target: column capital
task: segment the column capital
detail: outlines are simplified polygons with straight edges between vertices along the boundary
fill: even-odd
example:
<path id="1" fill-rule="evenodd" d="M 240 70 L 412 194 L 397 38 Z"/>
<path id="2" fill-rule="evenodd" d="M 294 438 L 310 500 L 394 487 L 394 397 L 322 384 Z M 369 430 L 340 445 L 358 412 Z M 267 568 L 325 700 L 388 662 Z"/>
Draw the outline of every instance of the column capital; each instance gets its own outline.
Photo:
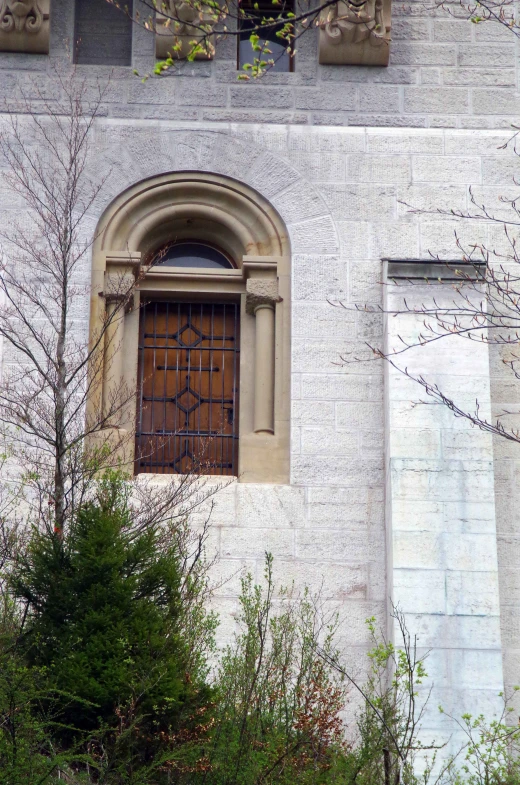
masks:
<path id="1" fill-rule="evenodd" d="M 248 314 L 255 315 L 257 310 L 262 307 L 268 307 L 274 310 L 277 302 L 282 302 L 278 292 L 278 283 L 277 279 L 261 278 L 252 278 L 247 280 L 246 285 L 246 311 Z"/>
<path id="2" fill-rule="evenodd" d="M 276 303 L 281 302 L 278 290 L 277 265 L 277 260 L 270 257 L 253 257 L 249 256 L 244 258 L 242 268 L 243 276 L 246 282 L 246 312 L 254 316 L 259 307 L 269 307 L 274 310 Z"/>

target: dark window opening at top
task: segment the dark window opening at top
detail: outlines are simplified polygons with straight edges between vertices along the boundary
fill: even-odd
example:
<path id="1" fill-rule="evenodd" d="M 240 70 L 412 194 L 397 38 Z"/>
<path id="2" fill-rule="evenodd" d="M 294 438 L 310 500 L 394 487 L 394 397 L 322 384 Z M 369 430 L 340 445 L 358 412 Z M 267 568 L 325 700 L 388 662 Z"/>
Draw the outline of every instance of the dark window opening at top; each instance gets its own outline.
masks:
<path id="1" fill-rule="evenodd" d="M 75 0 L 75 62 L 79 64 L 100 65 L 130 66 L 132 53 L 132 20 L 126 13 L 105 0 Z"/>
<path id="2" fill-rule="evenodd" d="M 196 268 L 233 269 L 234 266 L 225 254 L 212 246 L 203 243 L 195 242 L 181 242 L 167 247 L 157 253 L 153 267 L 166 266 Z"/>
<path id="3" fill-rule="evenodd" d="M 240 29 L 240 34 L 238 42 L 238 67 L 241 71 L 246 63 L 253 64 L 255 59 L 260 58 L 265 61 L 274 60 L 274 64 L 269 69 L 270 71 L 283 72 L 293 71 L 294 59 L 288 50 L 286 39 L 278 37 L 277 33 L 283 28 L 283 24 L 266 24 L 266 20 L 286 17 L 287 13 L 294 13 L 294 0 L 286 0 L 277 6 L 269 0 L 242 0 L 239 7 L 245 16 L 239 21 Z M 256 31 L 260 38 L 259 44 L 263 45 L 265 41 L 271 53 L 254 52 L 250 40 L 251 31 Z"/>

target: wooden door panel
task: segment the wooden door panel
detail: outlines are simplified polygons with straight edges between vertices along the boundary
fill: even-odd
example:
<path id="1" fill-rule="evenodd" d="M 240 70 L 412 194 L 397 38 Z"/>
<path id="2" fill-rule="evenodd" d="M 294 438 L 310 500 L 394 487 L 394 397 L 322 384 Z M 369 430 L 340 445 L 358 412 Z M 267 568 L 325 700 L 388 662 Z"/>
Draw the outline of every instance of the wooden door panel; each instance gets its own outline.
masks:
<path id="1" fill-rule="evenodd" d="M 136 439 L 136 472 L 181 473 L 197 470 L 210 474 L 235 474 L 238 442 L 238 319 L 238 306 L 234 304 L 202 304 L 151 302 L 144 305 L 141 312 L 139 358 L 139 382 Z"/>

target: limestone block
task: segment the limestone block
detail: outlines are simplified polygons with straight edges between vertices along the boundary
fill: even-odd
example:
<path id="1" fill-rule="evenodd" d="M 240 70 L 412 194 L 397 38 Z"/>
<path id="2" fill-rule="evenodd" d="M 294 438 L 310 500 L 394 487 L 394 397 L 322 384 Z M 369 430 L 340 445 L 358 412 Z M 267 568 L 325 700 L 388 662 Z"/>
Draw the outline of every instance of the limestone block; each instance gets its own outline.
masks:
<path id="1" fill-rule="evenodd" d="M 383 630 L 386 628 L 386 604 L 383 602 L 379 602 L 371 600 L 352 600 L 349 604 L 349 608 L 348 623 L 341 625 L 338 634 L 338 644 L 341 648 L 346 649 L 358 645 L 370 645 L 371 641 L 370 635 L 366 623 L 366 619 L 374 616 L 376 620 L 376 628 Z M 339 603 L 335 606 L 339 611 L 342 607 Z M 331 608 L 334 608 L 334 604 L 331 604 Z M 359 658 L 357 662 L 359 668 Z"/>
<path id="2" fill-rule="evenodd" d="M 457 674 L 458 686 L 462 689 L 475 689 L 477 686 L 482 689 L 496 690 L 497 694 L 504 687 L 496 677 L 500 671 L 499 662 L 502 654 L 498 651 L 481 651 L 468 649 L 463 651 L 454 651 L 450 652 L 451 667 Z"/>
<path id="3" fill-rule="evenodd" d="M 335 254 L 339 248 L 339 244 L 335 227 L 329 215 L 317 218 L 301 223 L 297 223 L 289 224 L 288 228 L 293 252 L 298 253 Z"/>
<path id="4" fill-rule="evenodd" d="M 256 561 L 253 559 L 228 559 L 222 558 L 215 561 L 211 568 L 210 576 L 211 584 L 216 587 L 214 591 L 215 595 L 221 597 L 238 597 L 241 590 L 241 579 L 245 577 L 248 573 L 252 575 L 254 580 L 256 577 Z"/>
<path id="5" fill-rule="evenodd" d="M 237 524 L 248 530 L 258 527 L 273 527 L 279 529 L 287 529 L 304 525 L 305 512 L 304 505 L 304 490 L 293 486 L 277 485 L 262 485 L 239 483 L 237 487 Z"/>
<path id="6" fill-rule="evenodd" d="M 322 215 L 326 212 L 326 206 L 322 197 L 317 191 L 307 187 L 303 188 L 301 183 L 297 183 L 285 189 L 282 195 L 276 196 L 273 200 L 274 205 L 284 217 L 285 221 L 300 221 Z"/>
<path id="7" fill-rule="evenodd" d="M 346 278 L 344 274 L 344 263 L 338 255 L 311 255 L 303 253 L 293 255 L 293 300 L 323 301 L 340 299 L 346 292 Z"/>
<path id="8" fill-rule="evenodd" d="M 444 502 L 443 509 L 444 530 L 452 532 L 458 531 L 462 532 L 494 534 L 496 530 L 495 511 L 495 505 L 493 500 L 486 502 L 472 502 L 464 499 L 464 502 Z"/>
<path id="9" fill-rule="evenodd" d="M 421 112 L 446 114 L 450 111 L 458 114 L 467 113 L 469 109 L 469 92 L 467 89 L 450 87 L 414 87 L 410 86 L 405 88 L 404 108 L 406 112 L 413 113 Z"/>
<path id="10" fill-rule="evenodd" d="M 404 612 L 438 614 L 446 611 L 445 575 L 443 570 L 416 570 L 395 568 L 394 573 L 394 591 L 393 600 Z"/>
<path id="11" fill-rule="evenodd" d="M 338 221 L 337 224 L 340 240 L 342 256 L 348 260 L 355 260 L 368 259 L 370 255 L 369 231 L 370 227 L 368 222 L 360 221 Z"/>
<path id="12" fill-rule="evenodd" d="M 339 401 L 336 405 L 336 420 L 338 427 L 345 428 L 359 429 L 364 428 L 370 429 L 375 428 L 380 430 L 383 426 L 383 420 L 384 416 L 383 407 L 378 403 L 368 403 Z"/>
<path id="13" fill-rule="evenodd" d="M 310 341 L 306 339 L 299 338 L 295 338 L 293 345 L 293 370 L 297 372 L 314 372 L 319 371 L 340 374 L 344 372 L 339 362 L 340 356 L 346 356 L 350 353 L 355 352 L 359 347 L 357 343 L 347 342 Z"/>
<path id="14" fill-rule="evenodd" d="M 409 531 L 403 532 L 394 529 L 393 536 L 393 561 L 394 571 L 399 571 L 407 568 L 415 571 L 420 570 L 441 570 L 444 565 L 444 557 L 442 535 L 430 532 L 413 532 Z M 416 577 L 419 586 L 419 573 L 415 572 Z"/>
<path id="15" fill-rule="evenodd" d="M 350 504 L 317 504 L 309 503 L 308 508 L 308 518 L 305 524 L 311 528 L 344 528 L 350 531 L 365 531 L 368 537 L 368 522 L 370 510 L 365 502 L 353 502 Z"/>
<path id="16" fill-rule="evenodd" d="M 398 210 L 399 214 L 405 216 L 413 205 L 414 209 L 423 210 L 429 212 L 434 211 L 441 205 L 448 204 L 456 210 L 466 210 L 467 187 L 460 185 L 433 185 L 413 184 L 411 185 L 399 185 L 397 189 L 397 197 L 399 201 Z M 428 214 L 428 221 L 432 223 L 436 219 L 434 215 Z M 439 220 L 445 220 L 444 216 L 439 216 Z"/>
<path id="17" fill-rule="evenodd" d="M 346 565 L 342 563 L 335 563 L 317 561 L 305 563 L 303 568 L 301 562 L 280 559 L 274 562 L 274 576 L 278 584 L 287 587 L 294 583 L 295 588 L 301 590 L 303 582 L 311 591 L 318 592 L 323 600 L 332 599 L 340 600 L 367 599 L 369 591 L 369 573 L 366 565 Z"/>
<path id="18" fill-rule="evenodd" d="M 444 157 L 415 155 L 412 160 L 413 178 L 414 182 L 426 182 L 430 181 L 437 182 L 473 184 L 481 182 L 481 159 L 477 156 L 454 156 Z"/>
<path id="19" fill-rule="evenodd" d="M 333 428 L 328 428 L 316 423 L 314 428 L 302 428 L 301 445 L 301 449 L 302 455 L 339 455 L 343 456 L 357 453 L 359 448 L 359 432 L 357 429 L 347 430 L 337 430 Z"/>
<path id="20" fill-rule="evenodd" d="M 326 9 L 320 14 L 319 57 L 320 64 L 375 65 L 388 65 L 390 49 L 391 9 L 391 0 L 367 0 L 360 5 L 352 6 L 347 2 L 340 0 L 338 3 Z"/>
<path id="21" fill-rule="evenodd" d="M 360 487 L 347 489 L 340 486 L 334 488 L 318 486 L 314 488 L 312 485 L 307 488 L 307 496 L 309 504 L 316 505 L 330 505 L 342 507 L 352 505 L 370 505 L 376 503 L 380 503 L 384 501 L 384 488 Z M 342 510 L 340 514 L 344 514 Z"/>
<path id="22" fill-rule="evenodd" d="M 371 227 L 372 256 L 380 258 L 384 257 L 405 258 L 417 258 L 419 250 L 419 235 L 418 226 L 414 224 L 392 223 L 379 223 L 375 222 Z M 381 281 L 381 272 L 379 278 Z"/>
<path id="23" fill-rule="evenodd" d="M 493 445 L 491 435 L 484 432 L 473 429 L 466 432 L 442 431 L 442 447 L 443 455 L 448 459 L 493 460 Z"/>
<path id="24" fill-rule="evenodd" d="M 399 153 L 415 153 L 442 154 L 444 146 L 444 134 L 440 131 L 429 131 L 425 133 L 421 131 L 415 131 L 408 129 L 382 129 L 368 128 L 367 133 L 367 148 L 369 152 L 390 154 Z"/>
<path id="25" fill-rule="evenodd" d="M 301 376 L 301 394 L 303 399 L 312 399 L 316 398 L 330 400 L 367 402 L 365 401 L 382 401 L 383 391 L 383 383 L 382 368 L 378 367 L 378 374 L 363 374 L 346 372 L 342 375 L 307 373 Z"/>
<path id="26" fill-rule="evenodd" d="M 295 151 L 290 156 L 291 162 L 311 181 L 325 181 L 338 179 L 342 182 L 345 178 L 346 164 L 345 156 L 341 154 L 323 153 L 318 154 L 305 152 Z"/>
<path id="27" fill-rule="evenodd" d="M 448 614 L 467 615 L 499 615 L 499 600 L 498 575 L 496 570 L 484 572 L 467 570 L 463 571 L 455 570 L 449 571 L 446 576 L 446 596 L 447 610 Z M 478 564 L 473 568 L 478 571 L 482 559 L 478 559 Z M 471 568 L 471 559 L 465 566 Z"/>
<path id="28" fill-rule="evenodd" d="M 390 435 L 392 454 L 397 458 L 424 458 L 433 459 L 440 458 L 441 452 L 441 433 L 437 430 L 418 430 L 414 428 L 394 428 L 390 430 Z"/>
<path id="29" fill-rule="evenodd" d="M 445 137 L 445 150 L 448 155 L 465 155 L 470 147 L 474 154 L 489 156 L 511 157 L 512 150 L 505 144 L 510 138 L 507 133 L 496 131 L 492 131 L 470 132 L 462 130 L 453 130 Z"/>
<path id="30" fill-rule="evenodd" d="M 502 44 L 492 43 L 487 45 L 480 43 L 478 44 L 463 44 L 459 46 L 459 63 L 461 67 L 474 66 L 482 68 L 493 67 L 514 66 L 515 48 L 513 43 Z"/>
<path id="31" fill-rule="evenodd" d="M 418 614 L 406 614 L 407 625 L 409 630 L 417 633 L 419 646 L 427 648 L 463 649 L 493 649 L 500 650 L 501 646 L 500 620 L 499 616 L 473 616 Z"/>
<path id="32" fill-rule="evenodd" d="M 384 544 L 384 532 L 380 532 L 379 536 L 374 533 L 369 539 L 365 532 L 350 531 L 342 528 L 335 530 L 321 529 L 316 537 L 316 532 L 310 529 L 304 529 L 296 531 L 296 554 L 299 558 L 312 560 L 317 559 L 329 561 L 344 561 L 350 564 L 363 564 L 370 561 L 384 562 L 385 549 Z"/>
<path id="33" fill-rule="evenodd" d="M 230 99 L 231 107 L 258 109 L 259 107 L 263 107 L 283 109 L 293 108 L 295 91 L 293 89 L 281 87 L 270 87 L 258 86 L 254 85 L 241 85 L 230 87 Z"/>
<path id="34" fill-rule="evenodd" d="M 49 54 L 49 30 L 50 0 L 0 0 L 0 51 L 9 52 L 24 52 L 33 54 Z"/>
<path id="35" fill-rule="evenodd" d="M 296 96 L 296 108 L 308 110 L 322 110 L 351 111 L 356 108 L 357 90 L 354 85 L 322 85 L 319 91 L 309 88 L 303 88 L 297 91 Z"/>
<path id="36" fill-rule="evenodd" d="M 515 71 L 513 67 L 509 68 L 478 69 L 472 68 L 462 68 L 449 68 L 443 69 L 443 79 L 445 85 L 471 85 L 475 84 L 475 79 L 478 78 L 478 83 L 480 87 L 486 86 L 503 87 L 514 87 L 516 83 L 515 80 Z M 473 118 L 473 125 L 478 128 L 483 123 L 476 123 Z"/>
<path id="37" fill-rule="evenodd" d="M 249 176 L 249 182 L 267 197 L 271 197 L 288 186 L 300 179 L 301 175 L 294 168 L 287 165 L 278 157 L 267 152 L 254 164 Z"/>
<path id="38" fill-rule="evenodd" d="M 294 533 L 291 529 L 259 528 L 229 527 L 222 527 L 220 532 L 221 542 L 221 553 L 223 557 L 248 558 L 263 558 L 266 552 L 272 553 L 274 557 L 294 557 Z"/>
<path id="39" fill-rule="evenodd" d="M 442 502 L 438 502 L 418 500 L 409 500 L 401 498 L 392 501 L 392 523 L 396 530 L 409 531 L 421 531 L 440 532 L 444 530 L 443 510 L 444 506 Z"/>
<path id="40" fill-rule="evenodd" d="M 333 425 L 335 418 L 335 404 L 331 401 L 321 401 L 295 400 L 293 395 L 291 417 L 291 423 L 295 425 L 315 425 L 317 421 L 317 411 L 319 411 L 319 422 L 323 424 Z"/>
<path id="41" fill-rule="evenodd" d="M 410 161 L 408 156 L 395 154 L 390 156 L 384 155 L 357 154 L 348 156 L 347 177 L 347 181 L 353 181 L 379 183 L 407 183 L 411 181 Z"/>
<path id="42" fill-rule="evenodd" d="M 396 189 L 394 185 L 360 183 L 351 183 L 347 185 L 340 183 L 330 183 L 321 187 L 322 194 L 331 214 L 341 221 L 354 216 L 359 216 L 364 220 L 394 220 L 396 210 Z"/>
<path id="43" fill-rule="evenodd" d="M 487 502 L 494 499 L 494 484 L 491 462 L 434 461 L 405 459 L 393 459 L 391 468 L 396 496 L 439 501 L 464 501 L 469 497 Z"/>
<path id="44" fill-rule="evenodd" d="M 457 63 L 457 53 L 456 48 L 452 44 L 448 44 L 400 41 L 396 41 L 393 46 L 392 57 L 392 61 L 394 65 L 425 66 L 448 65 L 455 66 Z"/>
<path id="45" fill-rule="evenodd" d="M 376 112 L 387 113 L 394 112 L 398 113 L 400 109 L 400 91 L 398 86 L 365 84 L 360 91 L 359 102 L 359 107 L 361 112 Z"/>

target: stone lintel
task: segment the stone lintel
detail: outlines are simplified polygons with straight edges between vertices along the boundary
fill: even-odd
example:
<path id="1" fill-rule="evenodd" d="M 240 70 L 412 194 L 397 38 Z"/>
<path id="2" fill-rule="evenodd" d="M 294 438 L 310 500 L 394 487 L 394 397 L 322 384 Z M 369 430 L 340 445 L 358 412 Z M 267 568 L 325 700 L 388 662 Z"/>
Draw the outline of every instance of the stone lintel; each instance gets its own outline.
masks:
<path id="1" fill-rule="evenodd" d="M 439 260 L 433 259 L 395 259 L 383 258 L 384 268 L 384 280 L 395 281 L 399 280 L 448 281 L 464 281 L 481 279 L 485 273 L 486 262 L 481 260 L 472 262 L 462 259 Z"/>

